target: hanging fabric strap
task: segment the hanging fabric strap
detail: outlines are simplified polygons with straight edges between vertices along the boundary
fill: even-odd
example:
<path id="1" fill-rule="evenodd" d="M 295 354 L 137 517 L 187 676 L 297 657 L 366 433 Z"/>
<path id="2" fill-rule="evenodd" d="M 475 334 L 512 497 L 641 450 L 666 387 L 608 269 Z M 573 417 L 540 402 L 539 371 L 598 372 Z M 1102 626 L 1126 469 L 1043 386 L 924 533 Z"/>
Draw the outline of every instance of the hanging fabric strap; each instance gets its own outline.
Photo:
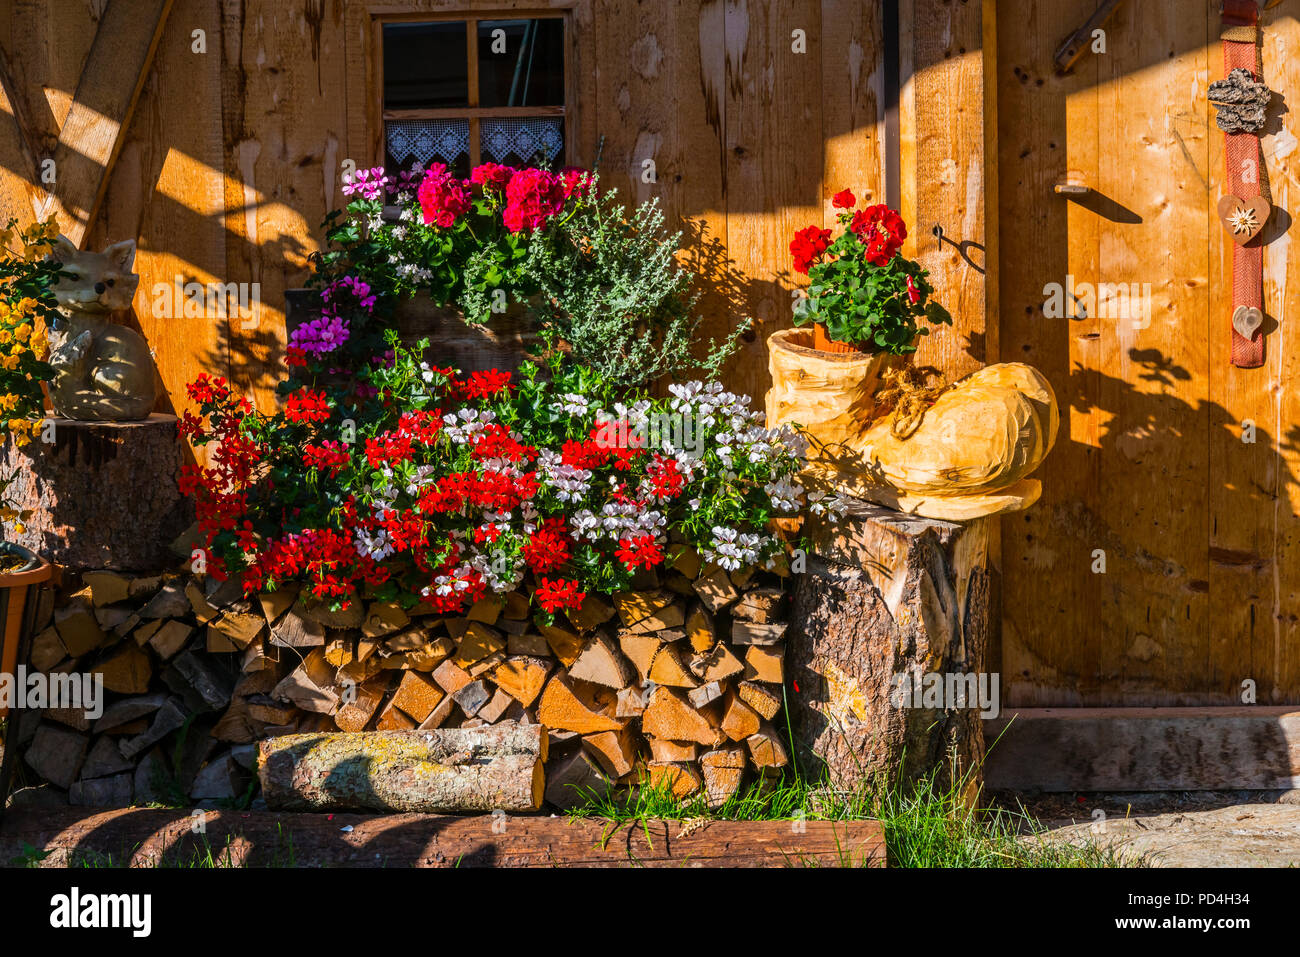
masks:
<path id="1" fill-rule="evenodd" d="M 1257 326 L 1263 311 L 1263 248 L 1257 234 L 1246 243 L 1232 242 L 1232 261 L 1231 362 L 1235 367 L 1252 368 L 1261 366 L 1265 360 L 1263 330 Z M 1263 80 L 1258 48 L 1258 8 L 1255 0 L 1223 0 L 1223 42 L 1225 79 L 1236 69 L 1248 70 L 1255 81 Z M 1248 201 L 1261 196 L 1269 200 L 1263 174 L 1258 132 L 1225 132 L 1225 158 L 1227 191 L 1229 195 Z M 1242 335 L 1243 327 L 1250 335 Z"/>

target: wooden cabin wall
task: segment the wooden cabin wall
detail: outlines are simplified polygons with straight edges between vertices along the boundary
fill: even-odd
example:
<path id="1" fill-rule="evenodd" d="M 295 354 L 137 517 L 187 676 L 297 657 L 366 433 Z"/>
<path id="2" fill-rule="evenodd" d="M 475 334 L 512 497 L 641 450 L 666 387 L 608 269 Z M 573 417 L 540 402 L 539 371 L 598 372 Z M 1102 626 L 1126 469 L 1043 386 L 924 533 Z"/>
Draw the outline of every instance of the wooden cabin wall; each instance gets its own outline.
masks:
<path id="1" fill-rule="evenodd" d="M 1284 0 L 1263 15 L 1263 70 L 1276 102 L 1262 145 L 1276 213 L 1265 231 L 1266 363 L 1261 369 L 1236 369 L 1229 364 L 1231 243 L 1214 210 L 1224 190 L 1223 140 L 1206 99 L 1206 86 L 1223 75 L 1217 1 L 1120 5 L 1106 28 L 1106 53 L 1085 53 L 1070 75 L 1056 76 L 1051 63 L 1056 46 L 1096 9 L 1092 0 L 1007 0 L 999 5 L 998 70 L 1002 358 L 1027 361 L 1048 374 L 1063 409 L 1060 439 L 1041 471 L 1043 498 L 1032 510 L 1003 520 L 1003 702 L 1009 706 L 1236 705 L 1252 687 L 1260 704 L 1300 703 L 1300 428 L 1300 365 L 1291 328 L 1300 281 L 1289 202 L 1299 190 L 1295 99 L 1300 88 L 1300 1 Z M 1046 318 L 1044 285 L 1074 283 L 1151 283 L 1150 324 L 1098 315 L 1080 319 Z M 1068 177 L 1093 188 L 1086 202 L 1070 202 L 1052 190 Z M 1244 428 L 1254 425 L 1254 442 L 1243 442 Z"/>
<path id="2" fill-rule="evenodd" d="M 760 399 L 768 384 L 764 338 L 789 324 L 794 289 L 804 277 L 791 275 L 787 245 L 794 230 L 811 223 L 834 225 L 830 196 L 844 187 L 871 201 L 884 201 L 882 28 L 880 5 L 848 0 L 378 0 L 173 0 L 154 56 L 86 243 L 93 245 L 134 235 L 140 242 L 135 319 L 155 350 L 166 394 L 159 408 L 183 411 L 185 383 L 203 370 L 227 375 L 265 407 L 279 373 L 284 337 L 284 290 L 301 284 L 326 211 L 341 204 L 340 173 L 346 158 L 365 166 L 378 160 L 374 76 L 368 58 L 371 13 L 567 9 L 574 33 L 578 126 L 575 160 L 588 165 L 598 154 L 605 179 L 636 200 L 657 197 L 692 241 L 684 259 L 706 277 L 706 335 L 723 335 L 744 315 L 757 319 L 755 330 L 724 374 L 728 385 Z M 54 143 L 106 7 L 104 0 L 21 0 L 0 11 L 0 45 L 25 101 L 17 115 L 34 125 L 37 142 Z M 180 275 L 185 281 L 259 283 L 261 304 L 252 317 L 165 318 L 154 314 L 154 289 Z M 0 144 L 0 211 L 30 222 L 40 195 L 16 142 Z M 654 160 L 655 182 L 643 182 L 643 161 Z M 193 52 L 196 29 L 204 31 L 206 53 Z M 947 14 L 950 3 L 914 0 Z M 15 114 L 0 92 L 0 113 Z"/>

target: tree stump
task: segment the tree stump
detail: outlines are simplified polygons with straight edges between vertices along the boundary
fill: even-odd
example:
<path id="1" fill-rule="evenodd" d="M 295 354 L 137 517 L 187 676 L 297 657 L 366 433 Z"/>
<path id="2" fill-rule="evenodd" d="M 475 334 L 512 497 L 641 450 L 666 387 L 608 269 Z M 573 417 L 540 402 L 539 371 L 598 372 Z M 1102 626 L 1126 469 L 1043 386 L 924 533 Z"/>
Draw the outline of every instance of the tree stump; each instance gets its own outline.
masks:
<path id="1" fill-rule="evenodd" d="M 908 691 L 928 686 L 925 676 L 983 674 L 988 630 L 989 573 L 987 567 L 989 518 L 962 524 L 913 516 L 857 501 L 838 524 L 810 517 L 804 530 L 811 544 L 805 575 L 797 576 L 787 654 L 795 686 L 792 699 L 796 746 L 805 771 L 824 762 L 836 787 L 853 788 L 860 780 L 900 782 L 908 787 L 933 770 L 941 786 L 965 778 L 967 796 L 977 788 L 984 744 L 978 702 L 964 698 L 965 708 Z"/>
<path id="2" fill-rule="evenodd" d="M 36 439 L 19 449 L 10 441 L 5 447 L 5 473 L 15 475 L 9 490 L 15 508 L 31 511 L 22 534 L 11 533 L 11 540 L 39 552 L 52 562 L 74 569 L 155 570 L 176 562 L 168 546 L 193 522 L 190 502 L 180 494 L 177 482 L 185 450 L 177 434 L 176 416 L 154 413 L 144 420 L 131 422 L 78 421 L 59 418 L 46 419 L 45 428 L 53 442 Z"/>
<path id="3" fill-rule="evenodd" d="M 259 777 L 268 807 L 274 810 L 357 810 L 433 812 L 468 811 L 536 811 L 543 800 L 547 733 L 540 725 L 510 722 L 481 728 L 280 735 L 259 743 Z"/>

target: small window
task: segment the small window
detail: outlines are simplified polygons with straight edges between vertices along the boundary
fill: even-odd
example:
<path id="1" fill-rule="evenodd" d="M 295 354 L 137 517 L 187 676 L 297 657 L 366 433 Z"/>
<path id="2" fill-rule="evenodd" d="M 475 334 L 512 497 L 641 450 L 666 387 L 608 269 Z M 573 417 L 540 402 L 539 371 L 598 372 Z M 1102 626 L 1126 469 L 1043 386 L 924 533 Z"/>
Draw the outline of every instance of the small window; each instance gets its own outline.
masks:
<path id="1" fill-rule="evenodd" d="M 494 162 L 512 166 L 541 165 L 557 168 L 566 163 L 565 22 L 561 16 L 529 18 L 479 18 L 423 22 L 395 21 L 382 23 L 383 112 L 386 166 L 391 169 L 408 169 L 442 161 L 463 177 L 479 163 Z"/>

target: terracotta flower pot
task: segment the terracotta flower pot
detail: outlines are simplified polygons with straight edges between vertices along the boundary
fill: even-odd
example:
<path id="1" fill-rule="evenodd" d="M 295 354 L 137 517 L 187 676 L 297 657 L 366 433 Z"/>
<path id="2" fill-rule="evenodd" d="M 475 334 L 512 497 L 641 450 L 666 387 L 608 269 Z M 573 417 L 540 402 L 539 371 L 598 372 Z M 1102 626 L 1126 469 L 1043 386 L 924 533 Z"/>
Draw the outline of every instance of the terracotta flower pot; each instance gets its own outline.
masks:
<path id="1" fill-rule="evenodd" d="M 16 675 L 18 663 L 25 661 L 30 654 L 31 633 L 35 622 L 36 611 L 35 590 L 53 577 L 53 566 L 34 552 L 11 543 L 0 542 L 0 567 L 9 567 L 9 571 L 0 571 L 0 619 L 3 623 L 3 632 L 0 638 L 0 674 Z M 6 716 L 5 744 L 14 744 L 3 748 L 3 758 L 0 762 L 0 818 L 7 802 L 14 769 L 18 759 L 19 723 L 24 711 L 20 706 L 9 713 L 7 708 L 0 706 L 0 716 Z"/>
<path id="2" fill-rule="evenodd" d="M 53 566 L 34 552 L 21 546 L 6 542 L 0 542 L 0 563 L 16 566 L 11 571 L 0 571 L 0 620 L 3 624 L 3 636 L 0 640 L 0 673 L 14 674 L 19 663 L 24 642 L 30 638 L 29 632 L 35 616 L 35 603 L 30 599 L 34 588 L 46 582 L 52 577 Z M 0 706 L 0 717 L 5 714 L 6 709 Z"/>
<path id="3" fill-rule="evenodd" d="M 875 350 L 864 343 L 847 343 L 832 339 L 829 335 L 825 325 L 821 323 L 814 323 L 813 334 L 813 347 L 818 351 L 834 353 L 847 353 L 872 354 Z"/>

